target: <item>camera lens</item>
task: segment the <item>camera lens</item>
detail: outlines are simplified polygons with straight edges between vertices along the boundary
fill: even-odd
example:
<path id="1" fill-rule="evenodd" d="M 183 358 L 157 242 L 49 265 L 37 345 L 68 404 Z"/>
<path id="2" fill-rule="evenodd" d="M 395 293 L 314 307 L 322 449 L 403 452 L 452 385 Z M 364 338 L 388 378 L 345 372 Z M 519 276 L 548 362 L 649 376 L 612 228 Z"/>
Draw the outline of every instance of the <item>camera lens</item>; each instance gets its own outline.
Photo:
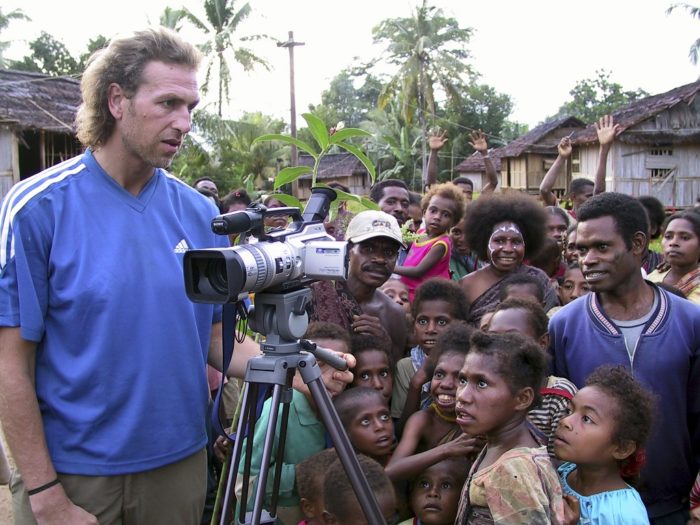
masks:
<path id="1" fill-rule="evenodd" d="M 207 270 L 206 274 L 213 289 L 218 293 L 224 295 L 228 295 L 229 292 L 228 287 L 227 271 L 225 259 L 209 259 L 207 266 Z"/>

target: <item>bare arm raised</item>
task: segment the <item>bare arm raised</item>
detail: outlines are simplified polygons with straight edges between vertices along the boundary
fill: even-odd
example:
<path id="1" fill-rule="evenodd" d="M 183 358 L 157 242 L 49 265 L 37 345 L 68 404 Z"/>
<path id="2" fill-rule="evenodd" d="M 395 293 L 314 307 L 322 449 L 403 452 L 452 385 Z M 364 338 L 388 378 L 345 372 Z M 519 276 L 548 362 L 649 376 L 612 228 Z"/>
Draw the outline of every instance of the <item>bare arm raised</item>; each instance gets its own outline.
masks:
<path id="1" fill-rule="evenodd" d="M 596 129 L 600 146 L 598 161 L 594 184 L 594 194 L 604 193 L 606 186 L 605 179 L 606 173 L 606 167 L 608 155 L 615 138 L 623 130 L 619 124 L 614 124 L 612 115 L 605 115 L 598 120 L 595 124 Z"/>
<path id="2" fill-rule="evenodd" d="M 496 169 L 488 153 L 488 145 L 486 140 L 486 136 L 481 129 L 470 132 L 470 144 L 474 149 L 480 153 L 484 162 L 486 175 L 488 180 L 487 184 L 481 189 L 481 195 L 486 194 L 493 193 L 497 186 L 498 180 Z"/>
<path id="3" fill-rule="evenodd" d="M 432 185 L 437 182 L 438 168 L 438 153 L 448 141 L 447 132 L 438 130 L 436 131 L 432 131 L 430 136 L 428 138 L 428 145 L 430 149 L 427 171 L 427 184 Z"/>
<path id="4" fill-rule="evenodd" d="M 560 140 L 558 147 L 558 156 L 550 168 L 545 175 L 540 185 L 540 194 L 545 205 L 550 206 L 557 206 L 557 199 L 553 191 L 554 185 L 557 178 L 565 164 L 567 159 L 571 156 L 572 150 L 571 142 L 569 137 L 565 137 Z"/>

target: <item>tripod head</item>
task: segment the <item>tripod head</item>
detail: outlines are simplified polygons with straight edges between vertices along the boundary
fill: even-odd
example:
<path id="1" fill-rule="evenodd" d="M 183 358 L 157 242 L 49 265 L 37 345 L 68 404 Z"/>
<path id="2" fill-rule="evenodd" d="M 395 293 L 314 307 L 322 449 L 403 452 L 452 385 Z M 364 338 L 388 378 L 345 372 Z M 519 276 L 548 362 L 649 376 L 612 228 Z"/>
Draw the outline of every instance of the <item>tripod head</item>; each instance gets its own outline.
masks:
<path id="1" fill-rule="evenodd" d="M 253 330 L 266 336 L 265 342 L 261 343 L 261 349 L 266 356 L 288 356 L 304 350 L 339 370 L 347 370 L 347 363 L 338 355 L 307 340 L 301 340 L 308 327 L 308 315 L 305 308 L 311 299 L 311 290 L 307 288 L 302 288 L 297 290 L 278 293 L 259 293 L 255 295 L 255 305 L 249 311 L 249 324 Z"/>

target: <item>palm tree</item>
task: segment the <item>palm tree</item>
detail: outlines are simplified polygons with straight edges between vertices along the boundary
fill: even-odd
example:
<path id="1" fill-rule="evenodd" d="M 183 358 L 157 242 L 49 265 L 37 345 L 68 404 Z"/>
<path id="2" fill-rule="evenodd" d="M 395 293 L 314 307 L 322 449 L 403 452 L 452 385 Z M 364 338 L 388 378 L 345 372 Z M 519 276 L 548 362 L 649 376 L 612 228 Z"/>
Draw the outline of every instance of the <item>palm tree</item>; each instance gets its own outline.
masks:
<path id="1" fill-rule="evenodd" d="M 12 20 L 21 20 L 32 21 L 21 9 L 15 9 L 6 14 L 2 14 L 2 10 L 0 7 L 0 32 L 7 28 Z M 3 56 L 4 51 L 10 46 L 10 42 L 0 41 L 0 68 L 4 68 L 8 66 Z"/>
<path id="2" fill-rule="evenodd" d="M 200 19 L 186 8 L 175 11 L 172 16 L 181 16 L 206 34 L 209 40 L 199 47 L 208 60 L 207 64 L 205 81 L 202 87 L 203 93 L 209 91 L 213 71 L 218 72 L 218 115 L 222 116 L 222 108 L 224 100 L 229 101 L 229 89 L 231 78 L 231 71 L 227 55 L 232 51 L 234 60 L 241 65 L 246 72 L 253 70 L 257 64 L 269 70 L 269 66 L 266 60 L 258 56 L 250 49 L 236 43 L 269 38 L 265 35 L 253 35 L 245 37 L 236 37 L 240 24 L 251 14 L 251 6 L 246 2 L 237 11 L 234 6 L 236 0 L 204 0 L 205 20 Z"/>
<path id="3" fill-rule="evenodd" d="M 700 20 L 700 7 L 695 6 L 685 3 L 678 3 L 670 5 L 666 12 L 668 14 L 672 13 L 677 7 L 685 10 L 689 13 L 691 17 Z M 689 59 L 693 65 L 697 65 L 700 54 L 700 38 L 698 38 L 691 46 L 689 50 Z"/>
<path id="4" fill-rule="evenodd" d="M 163 27 L 171 29 L 178 32 L 181 28 L 183 22 L 186 17 L 186 12 L 182 9 L 174 9 L 168 6 L 163 11 L 161 15 L 159 20 L 159 24 Z"/>
<path id="5" fill-rule="evenodd" d="M 399 68 L 383 89 L 379 97 L 379 108 L 384 108 L 389 101 L 401 95 L 402 102 L 401 113 L 406 123 L 411 124 L 416 110 L 424 138 L 426 129 L 426 115 L 435 115 L 435 87 L 440 88 L 448 98 L 459 98 L 460 88 L 472 73 L 471 68 L 467 63 L 469 53 L 466 47 L 472 32 L 472 28 L 460 28 L 456 19 L 444 16 L 442 10 L 427 4 L 427 0 L 423 0 L 411 18 L 386 19 L 373 29 L 374 43 L 387 42 L 386 59 L 388 63 Z M 425 139 L 423 139 L 423 156 L 425 160 Z"/>

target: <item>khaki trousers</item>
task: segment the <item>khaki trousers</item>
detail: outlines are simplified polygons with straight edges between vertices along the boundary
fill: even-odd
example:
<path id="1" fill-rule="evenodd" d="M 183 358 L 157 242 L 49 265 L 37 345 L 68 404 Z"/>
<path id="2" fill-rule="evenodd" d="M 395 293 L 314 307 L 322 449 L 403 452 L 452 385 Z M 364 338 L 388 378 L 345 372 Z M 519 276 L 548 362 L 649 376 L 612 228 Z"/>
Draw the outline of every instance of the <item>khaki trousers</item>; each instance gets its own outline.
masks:
<path id="1" fill-rule="evenodd" d="M 68 497 L 77 505 L 96 516 L 101 525 L 199 525 L 203 512 L 206 489 L 206 450 L 202 449 L 188 458 L 164 467 L 134 474 L 114 476 L 84 476 L 59 474 L 59 478 Z M 10 482 L 13 501 L 14 525 L 37 525 L 30 507 L 27 493 L 19 474 L 15 471 Z"/>

